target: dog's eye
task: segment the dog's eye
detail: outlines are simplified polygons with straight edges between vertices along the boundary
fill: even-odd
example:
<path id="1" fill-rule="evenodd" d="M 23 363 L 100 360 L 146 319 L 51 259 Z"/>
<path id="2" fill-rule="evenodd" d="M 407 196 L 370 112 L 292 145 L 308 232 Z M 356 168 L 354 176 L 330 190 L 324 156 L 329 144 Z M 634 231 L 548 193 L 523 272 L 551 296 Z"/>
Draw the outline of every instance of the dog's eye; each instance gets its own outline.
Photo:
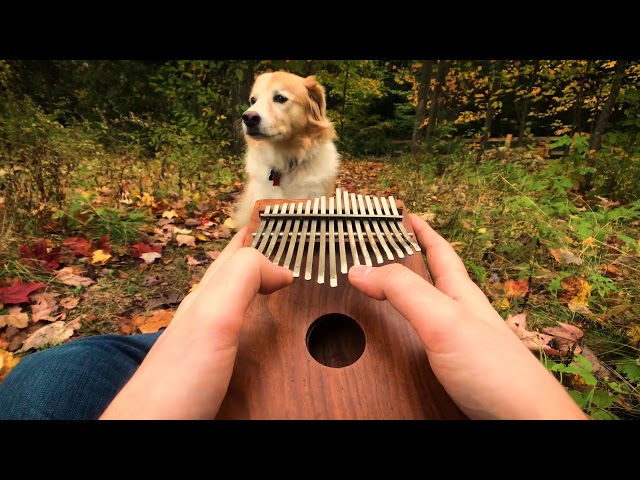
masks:
<path id="1" fill-rule="evenodd" d="M 273 97 L 273 101 L 279 103 L 285 103 L 288 99 L 282 95 L 280 94 L 278 94 Z"/>
<path id="2" fill-rule="evenodd" d="M 255 97 L 251 97 L 249 100 L 250 105 L 254 105 L 256 103 L 257 99 Z"/>

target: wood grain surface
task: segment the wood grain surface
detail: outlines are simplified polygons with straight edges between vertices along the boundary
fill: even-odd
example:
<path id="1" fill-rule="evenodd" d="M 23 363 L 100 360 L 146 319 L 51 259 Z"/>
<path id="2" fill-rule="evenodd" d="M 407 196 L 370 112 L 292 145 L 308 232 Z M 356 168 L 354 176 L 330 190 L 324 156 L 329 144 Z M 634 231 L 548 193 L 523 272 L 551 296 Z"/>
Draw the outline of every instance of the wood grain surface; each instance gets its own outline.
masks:
<path id="1" fill-rule="evenodd" d="M 305 281 L 303 273 L 289 286 L 270 295 L 258 295 L 249 307 L 241 336 L 238 354 L 228 391 L 216 419 L 368 419 L 372 420 L 395 419 L 467 419 L 444 390 L 431 370 L 423 344 L 409 324 L 388 302 L 370 299 L 353 288 L 338 268 L 338 287 L 330 287 L 329 283 L 319 284 L 314 279 Z M 426 279 L 430 279 L 424 260 L 423 251 L 393 260 L 406 266 Z M 264 200 L 256 202 L 247 238 L 248 246 L 259 224 L 259 214 L 266 206 L 299 200 Z M 405 213 L 403 222 L 408 232 L 413 230 Z M 403 202 L 396 201 L 400 211 L 404 211 Z"/>

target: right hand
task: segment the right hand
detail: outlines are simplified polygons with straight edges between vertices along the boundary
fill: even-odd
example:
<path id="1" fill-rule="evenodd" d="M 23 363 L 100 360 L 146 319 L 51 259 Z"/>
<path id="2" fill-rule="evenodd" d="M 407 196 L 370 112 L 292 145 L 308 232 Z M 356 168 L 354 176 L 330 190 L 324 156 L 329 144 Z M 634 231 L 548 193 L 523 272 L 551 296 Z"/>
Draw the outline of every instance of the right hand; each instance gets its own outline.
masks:
<path id="1" fill-rule="evenodd" d="M 528 349 L 506 324 L 479 287 L 471 280 L 462 261 L 448 242 L 438 234 L 420 217 L 409 214 L 413 229 L 419 243 L 426 254 L 428 267 L 434 281 L 434 286 L 417 274 L 400 264 L 391 264 L 380 267 L 354 266 L 349 270 L 349 280 L 353 286 L 366 295 L 377 300 L 386 300 L 409 321 L 425 345 L 431 368 L 452 399 L 470 419 L 584 419 L 588 418 L 556 379 Z"/>

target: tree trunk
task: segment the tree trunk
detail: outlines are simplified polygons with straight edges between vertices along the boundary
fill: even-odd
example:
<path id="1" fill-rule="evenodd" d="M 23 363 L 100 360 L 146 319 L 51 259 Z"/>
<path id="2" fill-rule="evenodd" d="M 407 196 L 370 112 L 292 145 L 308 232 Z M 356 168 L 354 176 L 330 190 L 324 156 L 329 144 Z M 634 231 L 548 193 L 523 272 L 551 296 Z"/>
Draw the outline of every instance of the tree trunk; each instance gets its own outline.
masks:
<path id="1" fill-rule="evenodd" d="M 517 147 L 521 147 L 524 146 L 524 138 L 526 127 L 526 121 L 528 114 L 529 109 L 530 97 L 526 96 L 523 102 L 522 110 L 520 113 L 520 119 L 518 135 Z M 528 83 L 527 90 L 530 94 L 533 89 L 538 76 L 538 72 L 540 64 L 540 60 L 534 60 L 533 67 L 533 71 Z"/>
<path id="2" fill-rule="evenodd" d="M 490 91 L 489 90 L 485 123 L 483 129 L 483 133 L 476 159 L 476 165 L 480 163 L 480 160 L 486 148 L 490 135 L 495 109 L 494 105 L 495 99 L 495 95 L 500 85 L 502 62 L 498 62 L 494 65 Z"/>
<path id="3" fill-rule="evenodd" d="M 426 109 L 428 93 L 429 92 L 434 60 L 423 60 L 420 82 L 418 86 L 418 101 L 416 109 L 411 145 L 411 152 L 413 156 L 419 151 L 421 144 L 421 140 L 424 129 L 424 123 L 426 116 Z"/>
<path id="4" fill-rule="evenodd" d="M 444 82 L 449 69 L 449 64 L 447 60 L 440 60 L 438 63 L 438 68 L 435 85 L 431 97 L 431 103 L 428 122 L 426 128 L 425 140 L 428 141 L 431 137 L 435 125 L 439 105 L 442 101 L 442 85 Z"/>
<path id="5" fill-rule="evenodd" d="M 589 149 L 590 151 L 587 158 L 587 165 L 591 167 L 595 166 L 595 156 L 592 154 L 599 151 L 605 127 L 608 121 L 619 94 L 628 60 L 618 60 L 615 69 L 610 93 L 602 108 L 590 140 Z M 580 186 L 580 192 L 585 193 L 591 189 L 593 173 L 589 171 L 585 176 L 584 180 Z"/>
<path id="6" fill-rule="evenodd" d="M 346 105 L 346 97 L 348 85 L 349 72 L 350 62 L 346 61 L 345 76 L 343 90 L 343 99 L 341 113 L 339 128 L 339 136 L 342 136 L 344 121 Z"/>
<path id="7" fill-rule="evenodd" d="M 248 60 L 244 69 L 242 81 L 238 84 L 236 91 L 236 97 L 234 103 L 235 107 L 232 111 L 232 117 L 231 119 L 233 131 L 233 139 L 231 148 L 234 155 L 239 156 L 242 152 L 244 145 L 244 138 L 242 132 L 241 120 L 242 112 L 239 106 L 244 103 L 247 103 L 254 78 L 254 67 L 255 62 L 252 60 Z"/>

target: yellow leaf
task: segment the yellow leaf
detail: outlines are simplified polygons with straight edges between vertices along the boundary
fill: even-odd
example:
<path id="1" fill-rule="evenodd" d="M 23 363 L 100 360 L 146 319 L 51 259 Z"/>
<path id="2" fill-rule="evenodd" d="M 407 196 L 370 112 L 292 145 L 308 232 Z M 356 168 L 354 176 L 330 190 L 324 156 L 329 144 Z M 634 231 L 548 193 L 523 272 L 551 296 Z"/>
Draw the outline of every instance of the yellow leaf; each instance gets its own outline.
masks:
<path id="1" fill-rule="evenodd" d="M 640 345 L 640 326 L 635 326 L 628 330 L 627 334 L 631 339 L 632 345 L 636 346 Z"/>
<path id="2" fill-rule="evenodd" d="M 195 235 L 198 240 L 204 241 L 208 241 L 208 239 L 204 234 L 197 232 Z"/>
<path id="3" fill-rule="evenodd" d="M 231 229 L 235 229 L 236 227 L 234 220 L 230 217 L 225 220 L 224 225 Z"/>
<path id="4" fill-rule="evenodd" d="M 582 242 L 584 246 L 592 245 L 595 241 L 596 243 L 596 239 L 592 237 L 587 237 L 589 238 L 585 238 Z"/>
<path id="5" fill-rule="evenodd" d="M 195 192 L 192 196 L 192 199 L 195 201 L 199 200 L 200 196 L 200 193 L 199 192 Z"/>
<path id="6" fill-rule="evenodd" d="M 170 219 L 174 217 L 177 217 L 178 215 L 175 211 L 175 210 L 171 209 L 173 210 L 168 210 L 164 212 L 163 211 L 162 217 L 165 218 Z"/>
<path id="7" fill-rule="evenodd" d="M 0 349 L 0 383 L 4 380 L 10 371 L 19 363 L 20 359 L 12 355 L 14 354 L 3 349 Z"/>
<path id="8" fill-rule="evenodd" d="M 133 316 L 133 324 L 139 329 L 141 333 L 156 333 L 162 328 L 166 328 L 170 323 L 175 312 L 172 310 L 157 310 L 147 317 L 142 315 Z"/>
<path id="9" fill-rule="evenodd" d="M 97 263 L 104 264 L 110 257 L 111 259 L 111 255 L 107 253 L 100 249 L 93 252 L 92 261 L 93 265 Z"/>
<path id="10" fill-rule="evenodd" d="M 486 227 L 482 227 L 477 230 L 477 233 L 482 234 L 486 233 L 487 229 Z"/>
<path id="11" fill-rule="evenodd" d="M 189 291 L 189 293 L 190 293 L 196 290 L 199 284 L 197 283 L 196 283 L 192 285 Z"/>
<path id="12" fill-rule="evenodd" d="M 12 327 L 19 328 L 19 329 L 27 327 L 29 322 L 29 318 L 28 314 L 23 312 L 20 306 L 14 306 L 8 308 L 8 313 L 5 315 L 0 315 L 0 328 L 6 325 Z"/>

